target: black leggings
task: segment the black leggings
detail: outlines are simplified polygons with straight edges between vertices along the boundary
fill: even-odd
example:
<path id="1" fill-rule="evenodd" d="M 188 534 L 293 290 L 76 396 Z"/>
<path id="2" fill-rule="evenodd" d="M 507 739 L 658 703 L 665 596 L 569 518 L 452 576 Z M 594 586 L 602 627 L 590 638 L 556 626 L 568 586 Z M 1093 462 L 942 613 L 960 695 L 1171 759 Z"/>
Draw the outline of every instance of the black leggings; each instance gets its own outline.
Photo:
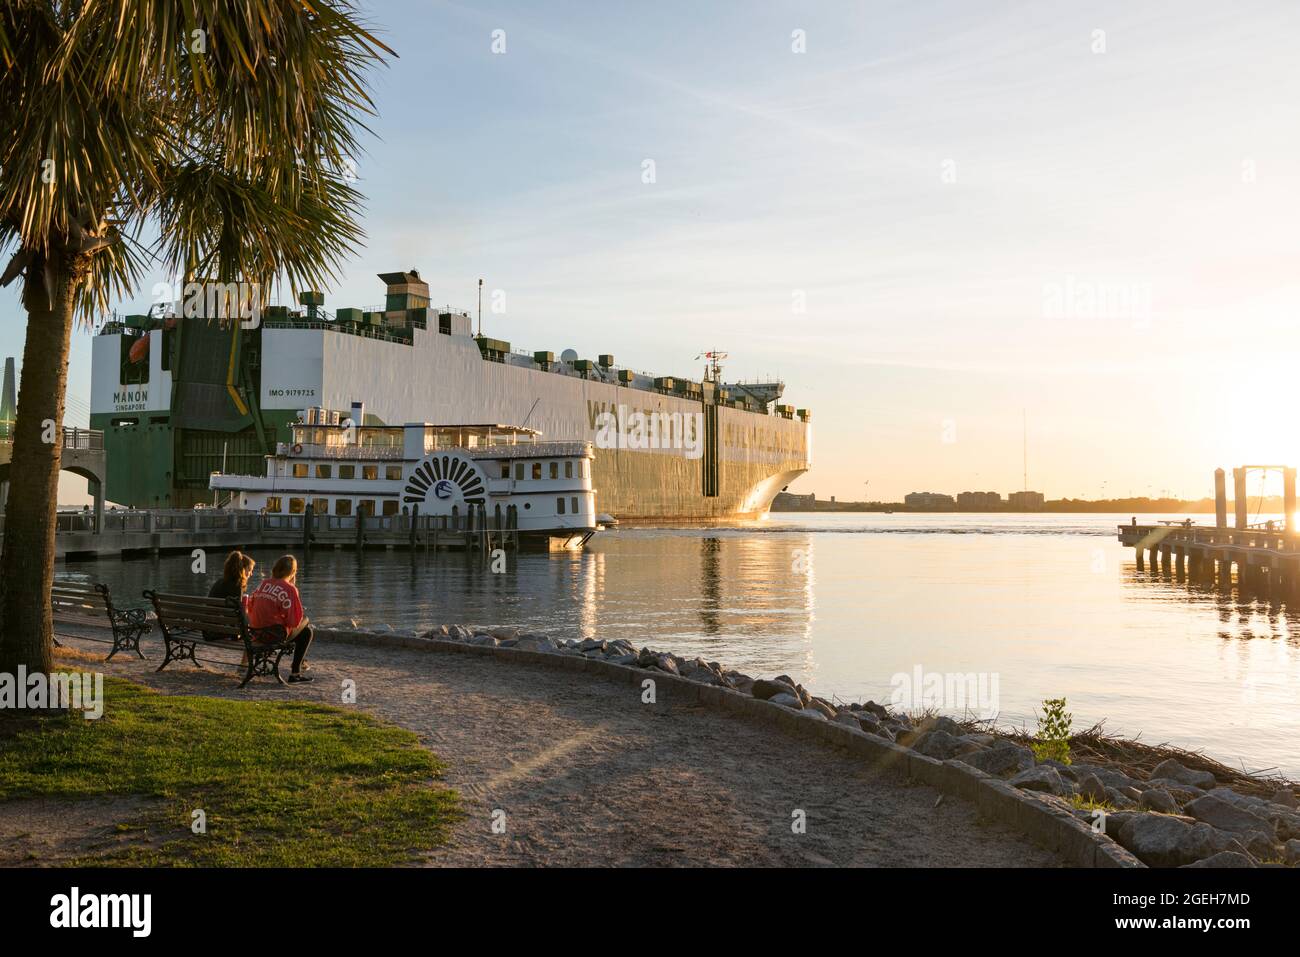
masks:
<path id="1" fill-rule="evenodd" d="M 314 635 L 312 626 L 306 625 L 294 640 L 294 649 L 291 674 L 298 674 Z"/>

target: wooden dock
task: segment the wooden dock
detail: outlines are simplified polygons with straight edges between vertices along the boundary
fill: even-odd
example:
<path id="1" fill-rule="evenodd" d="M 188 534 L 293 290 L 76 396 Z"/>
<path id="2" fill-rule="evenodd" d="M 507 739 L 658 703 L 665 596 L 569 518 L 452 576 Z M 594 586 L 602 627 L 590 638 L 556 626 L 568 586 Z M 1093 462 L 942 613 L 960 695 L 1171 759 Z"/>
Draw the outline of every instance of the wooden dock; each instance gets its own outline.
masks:
<path id="1" fill-rule="evenodd" d="M 1257 526 L 1240 529 L 1174 524 L 1141 525 L 1130 524 L 1118 526 L 1120 544 L 1136 549 L 1138 569 L 1149 568 L 1180 579 L 1231 588 L 1235 580 L 1241 588 L 1279 598 L 1300 599 L 1300 533 Z"/>
<path id="2" fill-rule="evenodd" d="M 1251 524 L 1248 517 L 1246 478 L 1250 471 L 1275 470 L 1283 474 L 1285 519 L 1291 522 L 1296 510 L 1296 469 L 1288 466 L 1254 465 L 1234 468 L 1234 526 L 1228 527 L 1226 476 L 1223 469 L 1215 470 L 1215 526 L 1198 526 L 1189 521 L 1140 525 L 1135 522 L 1117 527 L 1120 544 L 1135 548 L 1138 570 L 1148 568 L 1184 580 L 1231 589 L 1235 580 L 1238 588 L 1278 600 L 1300 600 L 1300 530 L 1273 521 Z"/>
<path id="3" fill-rule="evenodd" d="M 254 512 L 223 509 L 166 509 L 158 510 L 110 510 L 97 517 L 93 511 L 59 513 L 56 521 L 56 559 L 73 560 L 191 552 L 195 549 L 220 550 L 270 547 L 296 551 L 324 549 L 396 549 L 416 551 L 467 551 L 486 557 L 495 549 L 515 549 L 529 546 L 528 536 L 517 529 L 512 516 L 498 524 L 494 515 L 468 512 L 451 516 L 356 516 L 266 515 Z M 587 535 L 576 529 L 575 536 L 585 542 Z M 0 541 L 3 537 L 4 521 L 0 514 Z"/>

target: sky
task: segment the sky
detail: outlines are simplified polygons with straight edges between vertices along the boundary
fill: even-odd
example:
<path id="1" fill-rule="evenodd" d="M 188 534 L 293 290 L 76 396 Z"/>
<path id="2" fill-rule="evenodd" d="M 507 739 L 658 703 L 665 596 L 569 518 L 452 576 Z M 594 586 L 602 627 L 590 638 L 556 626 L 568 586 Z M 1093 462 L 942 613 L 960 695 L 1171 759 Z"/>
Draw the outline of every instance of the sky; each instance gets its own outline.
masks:
<path id="1" fill-rule="evenodd" d="M 524 348 L 615 354 L 619 362 L 661 374 L 699 376 L 701 351 L 727 351 L 726 378 L 782 378 L 788 403 L 813 410 L 813 468 L 790 489 L 846 499 L 898 500 L 909 491 L 1018 490 L 1027 461 L 1028 486 L 1054 497 L 1212 494 L 1213 468 L 1260 461 L 1300 463 L 1291 398 L 1300 301 L 1300 74 L 1294 55 L 1300 9 L 1294 2 L 857 2 L 459 3 L 384 1 L 361 5 L 399 57 L 374 75 L 374 133 L 356 164 L 367 238 L 328 295 L 327 308 L 381 302 L 379 272 L 418 267 L 436 300 L 473 310 L 479 277 L 505 311 L 485 311 L 484 333 Z M 0 291 L 0 354 L 21 354 L 23 317 L 13 288 Z M 90 334 L 75 333 L 69 390 L 84 406 L 89 396 Z M 153 279 L 146 279 L 129 311 L 144 311 Z"/>

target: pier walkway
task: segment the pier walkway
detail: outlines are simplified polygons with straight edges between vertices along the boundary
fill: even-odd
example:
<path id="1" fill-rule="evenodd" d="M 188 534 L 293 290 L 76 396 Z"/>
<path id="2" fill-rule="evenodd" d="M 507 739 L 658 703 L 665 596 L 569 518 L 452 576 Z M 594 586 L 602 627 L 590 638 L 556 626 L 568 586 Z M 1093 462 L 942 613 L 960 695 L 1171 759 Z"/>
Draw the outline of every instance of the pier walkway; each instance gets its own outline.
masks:
<path id="1" fill-rule="evenodd" d="M 316 548 L 361 548 L 468 549 L 487 552 L 496 547 L 516 548 L 520 534 L 511 527 L 498 527 L 494 516 L 464 514 L 449 516 L 357 516 L 269 515 L 243 510 L 200 508 L 196 509 L 110 510 L 97 517 L 93 511 L 61 512 L 57 517 L 56 558 L 63 560 L 190 552 L 195 548 L 225 550 L 233 548 L 280 547 L 287 549 Z M 0 514 L 0 542 L 3 538 L 4 517 Z"/>
<path id="2" fill-rule="evenodd" d="M 1186 580 L 1232 588 L 1235 565 L 1237 585 L 1280 599 L 1300 599 L 1300 533 L 1263 526 L 1240 529 L 1179 524 L 1129 525 L 1118 526 L 1118 539 L 1123 546 L 1135 548 L 1139 570 L 1148 567 Z"/>

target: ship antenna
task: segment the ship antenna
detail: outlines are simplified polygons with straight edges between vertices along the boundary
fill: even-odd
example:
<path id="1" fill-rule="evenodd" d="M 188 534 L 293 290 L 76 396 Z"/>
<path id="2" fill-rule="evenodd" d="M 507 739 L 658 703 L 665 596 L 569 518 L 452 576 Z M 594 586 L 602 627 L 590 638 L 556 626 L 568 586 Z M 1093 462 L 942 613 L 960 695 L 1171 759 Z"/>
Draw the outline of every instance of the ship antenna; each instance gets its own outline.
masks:
<path id="1" fill-rule="evenodd" d="M 482 297 L 483 279 L 480 278 L 478 282 L 478 334 L 480 338 L 482 335 L 482 327 L 481 323 L 482 319 Z"/>

